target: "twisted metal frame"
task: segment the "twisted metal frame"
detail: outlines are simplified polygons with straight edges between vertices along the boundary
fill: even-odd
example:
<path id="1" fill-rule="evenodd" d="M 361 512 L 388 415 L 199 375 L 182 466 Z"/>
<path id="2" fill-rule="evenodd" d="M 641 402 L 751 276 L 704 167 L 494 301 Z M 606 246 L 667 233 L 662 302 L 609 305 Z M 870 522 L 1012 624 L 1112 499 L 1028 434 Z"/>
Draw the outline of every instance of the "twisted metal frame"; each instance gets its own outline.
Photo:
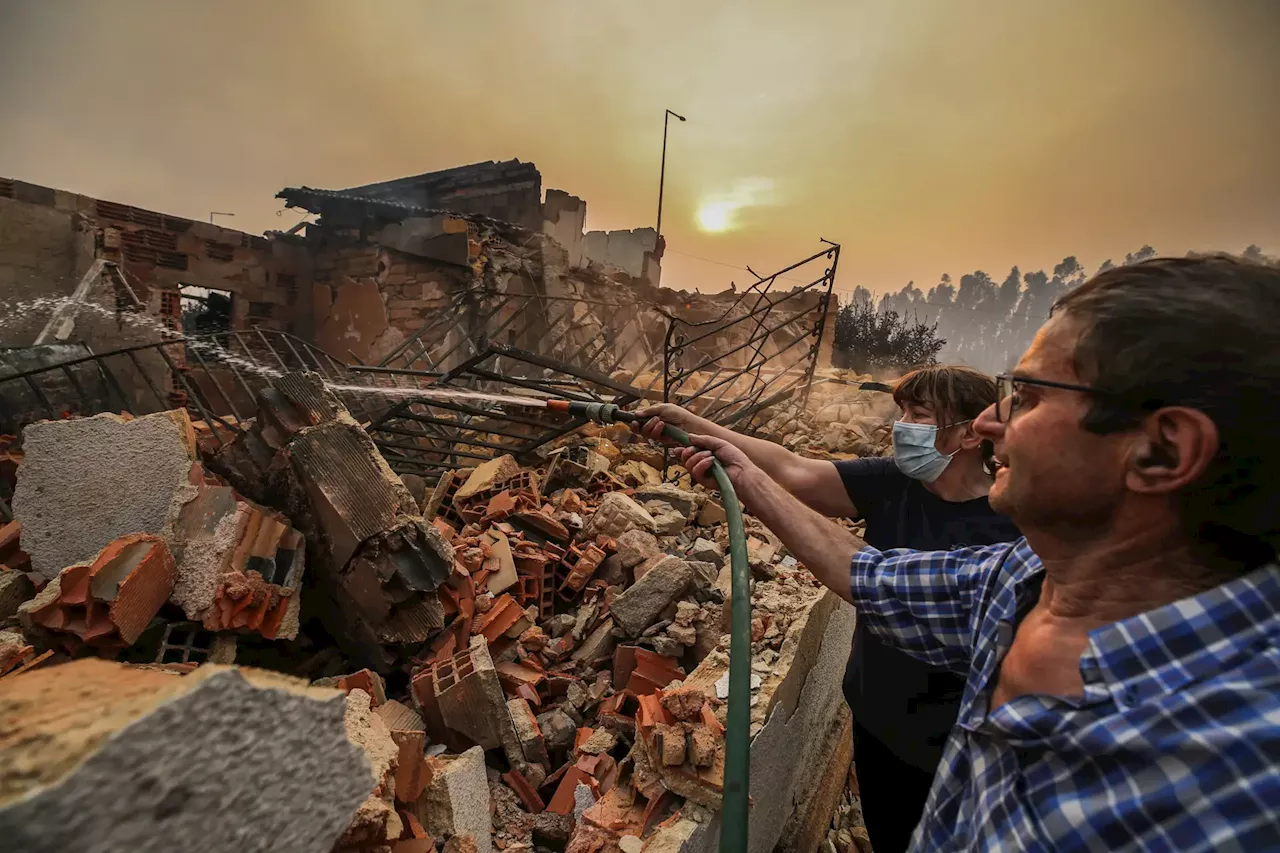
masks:
<path id="1" fill-rule="evenodd" d="M 801 408 L 807 403 L 826 325 L 841 246 L 825 241 L 830 247 L 753 283 L 720 317 L 695 323 L 672 317 L 665 340 L 663 358 L 663 400 L 686 406 L 712 421 L 748 434 L 759 434 L 763 426 L 757 415 L 774 405 L 798 397 Z M 745 337 L 744 341 L 725 351 L 709 354 L 697 347 L 701 342 L 723 335 Z M 810 277 L 788 292 L 779 295 L 774 287 L 781 280 L 791 280 L 796 271 Z M 802 307 L 803 298 L 817 293 L 817 307 Z M 793 336 L 789 343 L 778 342 L 774 337 L 785 330 Z M 733 365 L 733 355 L 747 353 L 744 364 Z M 688 364 L 690 353 L 695 356 L 694 364 Z"/>
<path id="2" fill-rule="evenodd" d="M 215 447 L 256 414 L 242 406 L 276 377 L 299 369 L 318 372 L 362 423 L 396 472 L 429 475 L 510 452 L 525 462 L 543 446 L 584 422 L 540 409 L 476 406 L 463 400 L 413 394 L 416 388 L 565 398 L 624 406 L 644 399 L 680 402 L 717 422 L 748 433 L 760 431 L 759 413 L 778 402 L 807 399 L 825 328 L 840 246 L 829 243 L 827 248 L 752 284 L 715 319 L 692 323 L 628 296 L 591 299 L 535 293 L 468 288 L 452 294 L 448 305 L 375 365 L 350 365 L 292 334 L 258 328 L 196 336 L 171 335 L 157 341 L 85 355 L 0 376 L 0 387 L 21 382 L 47 417 L 63 416 L 40 379 L 60 374 L 84 408 L 102 408 L 81 381 L 87 371 L 106 387 L 106 409 L 142 414 L 183 406 L 208 425 Z M 655 311 L 665 323 L 661 352 L 646 336 L 641 312 Z M 153 352 L 160 360 L 171 390 L 165 391 L 141 361 Z M 710 354 L 702 346 L 718 334 L 734 338 L 735 346 Z M 777 285 L 799 272 L 809 277 L 784 294 Z M 594 306 L 590 325 L 575 313 L 579 304 Z M 536 340 L 536 351 L 500 341 Z M 806 304 L 805 295 L 819 293 L 816 306 Z M 143 390 L 131 397 L 125 387 Z"/>

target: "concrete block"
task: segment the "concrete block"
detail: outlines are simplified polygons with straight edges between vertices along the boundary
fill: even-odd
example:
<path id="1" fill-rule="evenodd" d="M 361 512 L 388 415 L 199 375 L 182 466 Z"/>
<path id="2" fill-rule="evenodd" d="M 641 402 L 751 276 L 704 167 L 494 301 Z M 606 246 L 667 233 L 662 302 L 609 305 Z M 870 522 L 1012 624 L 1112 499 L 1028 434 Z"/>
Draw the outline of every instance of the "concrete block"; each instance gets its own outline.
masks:
<path id="1" fill-rule="evenodd" d="M 507 704 L 517 736 L 520 741 L 525 757 L 531 763 L 550 764 L 546 744 L 536 719 L 528 702 L 522 698 L 510 699 Z"/>
<path id="2" fill-rule="evenodd" d="M 516 733 L 499 678 L 483 636 L 471 637 L 470 647 L 456 654 L 450 660 L 437 664 L 429 673 L 431 696 L 429 703 L 449 732 L 462 739 L 458 744 L 475 744 L 487 749 L 503 748 L 511 765 L 520 770 L 525 766 L 524 752 Z M 415 684 L 415 693 L 426 692 Z"/>
<path id="3" fill-rule="evenodd" d="M 382 717 L 372 710 L 370 694 L 354 688 L 346 696 L 343 723 L 348 739 L 362 748 L 368 761 L 374 786 L 368 797 L 358 806 L 349 826 L 334 847 L 335 853 L 381 848 L 400 837 L 403 825 L 395 809 L 395 778 L 399 749 Z"/>
<path id="4" fill-rule="evenodd" d="M 34 585 L 27 574 L 11 569 L 0 569 L 0 623 L 17 614 L 19 607 L 35 595 Z"/>
<path id="5" fill-rule="evenodd" d="M 591 539 L 602 535 L 615 540 L 629 530 L 638 528 L 652 533 L 655 529 L 654 518 L 630 496 L 620 492 L 613 492 L 606 495 L 584 529 L 582 535 L 582 539 Z"/>
<path id="6" fill-rule="evenodd" d="M 494 488 L 521 473 L 522 469 L 511 455 L 503 455 L 487 461 L 476 467 L 468 478 L 457 491 L 453 498 L 455 502 L 463 502 L 477 494 Z"/>
<path id="7" fill-rule="evenodd" d="M 174 495 L 188 480 L 195 455 L 195 433 L 184 409 L 127 420 L 109 413 L 81 419 L 37 422 L 26 427 L 23 434 L 25 457 L 18 471 L 13 507 L 14 517 L 23 523 L 22 547 L 31 557 L 32 569 L 51 581 L 66 567 L 92 560 L 112 540 L 130 533 L 165 534 Z"/>
<path id="8" fill-rule="evenodd" d="M 546 748 L 552 752 L 559 752 L 571 748 L 575 739 L 577 728 L 576 724 L 570 716 L 562 710 L 556 708 L 536 716 L 536 721 L 545 740 Z"/>
<path id="9" fill-rule="evenodd" d="M 109 850 L 167 853 L 177 850 L 199 850 L 205 853 L 311 853 L 332 848 L 359 805 L 375 787 L 368 760 L 344 729 L 344 699 L 339 692 L 309 688 L 297 680 L 261 671 L 205 666 L 185 677 L 93 659 L 82 660 L 39 668 L 12 678 L 0 696 L 0 717 L 9 722 L 0 738 L 0 834 L 7 848 L 32 853 L 74 853 Z"/>
<path id="10" fill-rule="evenodd" d="M 417 814 L 425 830 L 434 837 L 448 839 L 458 836 L 470 836 L 475 840 L 478 853 L 492 853 L 492 821 L 490 815 L 490 796 L 486 773 L 483 748 L 476 746 L 457 756 L 442 756 L 433 760 L 433 778 L 419 802 Z"/>
<path id="11" fill-rule="evenodd" d="M 624 568 L 631 569 L 645 561 L 662 553 L 656 538 L 652 533 L 638 528 L 623 533 L 617 539 L 617 553 Z"/>
<path id="12" fill-rule="evenodd" d="M 691 547 L 688 553 L 690 560 L 718 564 L 724 560 L 724 550 L 719 544 L 711 540 L 699 537 Z"/>
<path id="13" fill-rule="evenodd" d="M 846 706 L 842 706 L 823 736 L 820 755 L 828 757 L 820 773 L 802 775 L 797 780 L 795 798 L 797 805 L 784 827 L 776 853 L 815 853 L 831 824 L 833 815 L 847 784 L 853 755 L 851 716 Z"/>
<path id="14" fill-rule="evenodd" d="M 637 637 L 658 619 L 659 614 L 684 594 L 693 579 L 693 573 L 686 562 L 674 556 L 662 560 L 643 575 L 637 582 L 617 596 L 611 605 L 610 612 L 615 623 L 626 637 Z"/>
<path id="15" fill-rule="evenodd" d="M 702 504 L 703 498 L 699 493 L 685 490 L 669 483 L 663 483 L 656 485 L 644 486 L 636 490 L 635 499 L 642 504 L 650 502 L 659 502 L 667 504 L 673 510 L 680 513 L 687 519 L 692 518 L 695 512 Z"/>

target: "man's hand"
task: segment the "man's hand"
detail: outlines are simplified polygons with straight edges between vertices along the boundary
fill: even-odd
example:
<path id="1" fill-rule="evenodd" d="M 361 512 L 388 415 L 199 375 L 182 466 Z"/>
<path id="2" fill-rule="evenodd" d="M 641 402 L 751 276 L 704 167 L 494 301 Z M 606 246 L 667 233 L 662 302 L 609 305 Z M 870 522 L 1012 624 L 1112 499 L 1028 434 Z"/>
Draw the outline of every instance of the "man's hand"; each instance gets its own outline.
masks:
<path id="1" fill-rule="evenodd" d="M 710 473 L 712 462 L 718 460 L 736 489 L 744 485 L 747 479 L 761 471 L 743 451 L 724 439 L 705 435 L 690 435 L 691 446 L 681 448 L 678 452 L 682 465 L 688 470 L 695 481 L 706 487 L 714 489 L 716 485 Z"/>
<path id="2" fill-rule="evenodd" d="M 672 403 L 661 403 L 636 411 L 637 416 L 647 419 L 642 423 L 638 422 L 632 426 L 639 434 L 653 441 L 661 443 L 669 447 L 682 447 L 663 434 L 664 426 L 668 423 L 687 432 L 692 428 L 697 418 L 684 408 Z"/>

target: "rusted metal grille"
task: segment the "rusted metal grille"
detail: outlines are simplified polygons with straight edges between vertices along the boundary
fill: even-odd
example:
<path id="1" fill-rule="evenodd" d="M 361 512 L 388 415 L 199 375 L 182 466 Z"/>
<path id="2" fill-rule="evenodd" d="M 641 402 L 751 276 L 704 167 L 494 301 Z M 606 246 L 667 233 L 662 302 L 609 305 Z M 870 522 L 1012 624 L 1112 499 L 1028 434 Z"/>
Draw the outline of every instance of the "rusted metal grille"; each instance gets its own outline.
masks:
<path id="1" fill-rule="evenodd" d="M 806 402 L 822 342 L 841 247 L 831 243 L 828 248 L 750 285 L 720 317 L 695 323 L 673 317 L 667 331 L 664 348 L 662 400 L 682 404 L 712 421 L 748 433 L 759 432 L 763 426 L 762 411 L 785 401 Z"/>

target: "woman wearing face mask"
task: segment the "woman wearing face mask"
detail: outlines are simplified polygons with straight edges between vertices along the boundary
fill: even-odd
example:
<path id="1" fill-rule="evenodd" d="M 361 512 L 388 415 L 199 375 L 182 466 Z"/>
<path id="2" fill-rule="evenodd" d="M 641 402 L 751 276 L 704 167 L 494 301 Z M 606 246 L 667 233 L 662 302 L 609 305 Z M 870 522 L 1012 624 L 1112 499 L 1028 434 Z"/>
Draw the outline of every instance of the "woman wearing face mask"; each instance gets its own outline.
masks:
<path id="1" fill-rule="evenodd" d="M 892 394 L 902 413 L 893 428 L 894 456 L 832 462 L 801 457 L 770 441 L 742 436 L 668 403 L 639 412 L 650 418 L 641 429 L 642 434 L 659 440 L 664 420 L 692 433 L 715 435 L 741 448 L 759 468 L 811 508 L 830 516 L 863 519 L 866 523 L 865 541 L 876 549 L 948 550 L 1015 540 L 1020 534 L 1010 521 L 992 510 L 986 497 L 993 479 L 991 449 L 972 431 L 971 422 L 997 398 L 995 378 L 964 366 L 937 366 L 911 372 L 896 382 Z M 965 678 L 930 666 L 887 646 L 859 626 L 845 676 L 844 692 L 854 717 L 855 758 L 868 833 L 876 853 L 905 851 L 922 811 L 947 736 L 956 718 Z"/>

